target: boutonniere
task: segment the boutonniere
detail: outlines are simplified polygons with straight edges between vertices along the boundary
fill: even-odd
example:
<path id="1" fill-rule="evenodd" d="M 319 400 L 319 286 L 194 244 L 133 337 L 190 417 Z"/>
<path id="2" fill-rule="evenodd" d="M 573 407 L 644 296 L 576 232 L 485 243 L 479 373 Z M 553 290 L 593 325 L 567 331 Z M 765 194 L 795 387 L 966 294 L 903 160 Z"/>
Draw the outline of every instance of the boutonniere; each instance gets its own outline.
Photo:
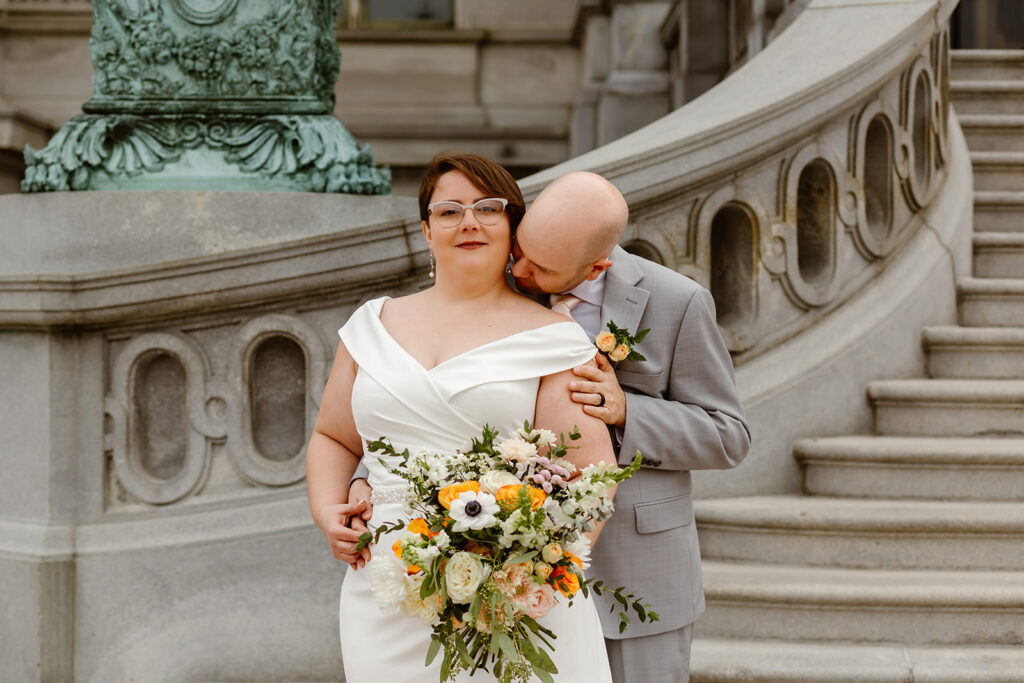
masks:
<path id="1" fill-rule="evenodd" d="M 641 362 L 648 359 L 637 351 L 633 348 L 644 339 L 650 330 L 644 329 L 637 332 L 635 336 L 630 334 L 628 330 L 618 327 L 613 321 L 609 321 L 606 329 L 598 333 L 595 337 L 595 343 L 599 351 L 605 354 L 611 361 L 616 363 L 625 360 Z"/>

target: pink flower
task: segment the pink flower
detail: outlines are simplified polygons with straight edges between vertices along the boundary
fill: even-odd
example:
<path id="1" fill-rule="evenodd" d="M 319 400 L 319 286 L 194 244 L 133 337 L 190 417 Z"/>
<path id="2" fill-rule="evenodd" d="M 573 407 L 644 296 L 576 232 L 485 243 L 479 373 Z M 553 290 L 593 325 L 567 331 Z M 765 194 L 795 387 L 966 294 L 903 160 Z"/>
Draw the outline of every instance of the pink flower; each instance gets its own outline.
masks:
<path id="1" fill-rule="evenodd" d="M 514 605 L 532 619 L 540 619 L 548 613 L 556 603 L 555 591 L 547 584 L 542 585 L 533 583 L 522 596 L 517 596 Z"/>

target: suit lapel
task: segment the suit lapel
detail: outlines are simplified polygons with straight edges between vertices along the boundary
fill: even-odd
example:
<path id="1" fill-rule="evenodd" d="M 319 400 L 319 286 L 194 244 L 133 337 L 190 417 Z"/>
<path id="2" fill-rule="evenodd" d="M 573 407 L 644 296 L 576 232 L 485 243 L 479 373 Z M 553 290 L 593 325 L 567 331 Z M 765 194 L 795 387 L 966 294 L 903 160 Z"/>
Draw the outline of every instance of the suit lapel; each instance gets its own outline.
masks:
<path id="1" fill-rule="evenodd" d="M 618 327 L 626 329 L 632 334 L 636 333 L 650 295 L 649 291 L 636 285 L 643 278 L 643 273 L 635 263 L 631 255 L 620 247 L 616 247 L 610 255 L 614 265 L 607 272 L 604 296 L 601 311 L 602 327 L 606 327 L 609 321 L 613 321 Z"/>

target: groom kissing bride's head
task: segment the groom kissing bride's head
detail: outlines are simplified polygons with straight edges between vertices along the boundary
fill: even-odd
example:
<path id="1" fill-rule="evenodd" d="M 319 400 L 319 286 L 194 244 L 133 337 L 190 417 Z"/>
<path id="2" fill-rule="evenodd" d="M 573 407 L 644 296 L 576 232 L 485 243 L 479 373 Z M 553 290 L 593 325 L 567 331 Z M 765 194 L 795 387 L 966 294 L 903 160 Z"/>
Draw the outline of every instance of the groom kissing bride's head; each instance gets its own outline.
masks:
<path id="1" fill-rule="evenodd" d="M 501 165 L 478 155 L 465 153 L 441 153 L 434 158 L 423 177 L 419 193 L 419 209 L 425 235 L 438 271 L 448 270 L 441 263 L 460 269 L 480 267 L 511 251 L 514 262 L 511 271 L 519 291 L 530 294 L 554 294 L 568 292 L 586 281 L 593 281 L 613 264 L 609 258 L 628 222 L 628 207 L 620 192 L 601 176 L 587 172 L 571 172 L 556 179 L 543 190 L 527 212 L 523 197 L 514 179 Z M 463 195 L 476 197 L 470 207 L 454 201 L 431 201 L 436 199 Z M 465 240 L 465 229 L 482 231 L 488 238 L 479 242 Z M 488 230 L 493 227 L 504 228 L 502 217 L 507 218 L 508 232 Z M 465 259 L 470 252 L 483 252 Z M 486 245 L 497 249 L 481 249 Z"/>

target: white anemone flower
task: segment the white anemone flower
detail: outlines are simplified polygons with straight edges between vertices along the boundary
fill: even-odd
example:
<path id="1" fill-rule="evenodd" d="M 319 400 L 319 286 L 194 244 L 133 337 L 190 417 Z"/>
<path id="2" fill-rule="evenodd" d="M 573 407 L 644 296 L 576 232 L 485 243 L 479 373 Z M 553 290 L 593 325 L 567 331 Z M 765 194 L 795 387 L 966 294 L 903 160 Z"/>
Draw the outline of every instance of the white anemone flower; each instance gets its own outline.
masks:
<path id="1" fill-rule="evenodd" d="M 492 526 L 498 523 L 496 515 L 500 509 L 493 495 L 484 492 L 464 491 L 455 499 L 451 503 L 449 513 L 455 523 L 453 527 L 453 532 L 462 532 L 470 529 L 479 530 Z"/>

